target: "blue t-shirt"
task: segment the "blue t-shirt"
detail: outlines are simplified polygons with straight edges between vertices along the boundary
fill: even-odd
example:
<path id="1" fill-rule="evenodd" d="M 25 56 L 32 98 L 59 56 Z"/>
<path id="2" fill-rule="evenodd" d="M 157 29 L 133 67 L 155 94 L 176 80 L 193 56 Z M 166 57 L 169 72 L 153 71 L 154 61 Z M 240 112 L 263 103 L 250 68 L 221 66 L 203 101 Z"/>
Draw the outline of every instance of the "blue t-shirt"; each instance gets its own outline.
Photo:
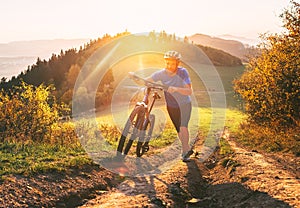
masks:
<path id="1" fill-rule="evenodd" d="M 191 84 L 191 81 L 188 72 L 185 68 L 181 67 L 178 67 L 178 69 L 176 73 L 176 75 L 170 76 L 166 71 L 166 69 L 162 69 L 152 74 L 151 78 L 156 82 L 161 81 L 163 85 L 178 87 L 183 87 L 188 84 Z M 178 107 L 182 105 L 182 104 L 186 104 L 191 102 L 191 98 L 187 95 L 183 95 L 177 92 L 172 93 L 164 92 L 167 105 L 171 107 Z"/>

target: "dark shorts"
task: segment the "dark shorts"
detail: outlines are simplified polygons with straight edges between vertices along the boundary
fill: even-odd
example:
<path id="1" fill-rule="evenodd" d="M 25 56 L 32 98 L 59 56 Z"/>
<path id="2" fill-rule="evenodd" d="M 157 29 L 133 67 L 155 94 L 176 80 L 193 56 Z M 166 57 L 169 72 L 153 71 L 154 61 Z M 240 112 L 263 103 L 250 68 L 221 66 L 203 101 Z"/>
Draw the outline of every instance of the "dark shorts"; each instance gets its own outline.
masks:
<path id="1" fill-rule="evenodd" d="M 188 127 L 188 124 L 190 119 L 192 106 L 191 107 L 191 103 L 187 103 L 187 104 L 182 105 L 179 107 L 173 107 L 167 106 L 167 109 L 170 117 L 175 127 L 177 132 L 180 132 L 180 127 Z"/>

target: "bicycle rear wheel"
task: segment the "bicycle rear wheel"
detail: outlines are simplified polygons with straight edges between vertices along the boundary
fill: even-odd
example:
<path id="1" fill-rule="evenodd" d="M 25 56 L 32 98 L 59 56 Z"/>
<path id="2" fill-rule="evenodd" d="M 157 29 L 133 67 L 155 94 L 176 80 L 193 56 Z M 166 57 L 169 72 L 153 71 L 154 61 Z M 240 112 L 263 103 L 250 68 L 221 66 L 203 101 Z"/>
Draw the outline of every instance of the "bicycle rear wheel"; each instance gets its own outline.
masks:
<path id="1" fill-rule="evenodd" d="M 155 120 L 155 115 L 151 114 L 150 113 L 148 121 L 146 119 L 143 126 L 143 130 L 140 134 L 140 136 L 137 145 L 136 149 L 136 153 L 137 157 L 141 157 L 144 153 L 148 152 L 149 148 L 149 144 L 152 134 L 154 126 Z"/>
<path id="2" fill-rule="evenodd" d="M 142 106 L 136 106 L 131 113 L 126 123 L 119 141 L 117 149 L 117 156 L 126 155 L 127 155 L 131 147 L 134 140 L 138 137 L 139 131 L 142 127 L 144 121 L 145 111 L 144 107 Z"/>

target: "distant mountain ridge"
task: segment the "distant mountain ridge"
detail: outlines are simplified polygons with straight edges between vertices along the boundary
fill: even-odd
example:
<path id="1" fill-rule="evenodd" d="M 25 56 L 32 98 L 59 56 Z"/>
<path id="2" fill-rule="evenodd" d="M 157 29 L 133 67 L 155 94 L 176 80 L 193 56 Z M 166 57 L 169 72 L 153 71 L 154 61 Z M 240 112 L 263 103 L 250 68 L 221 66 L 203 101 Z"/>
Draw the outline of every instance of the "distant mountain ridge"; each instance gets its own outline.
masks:
<path id="1" fill-rule="evenodd" d="M 197 33 L 187 38 L 192 42 L 192 43 L 210 47 L 222 50 L 226 52 L 243 60 L 246 60 L 246 56 L 248 52 L 247 49 L 243 43 L 239 41 L 235 40 L 221 39 L 223 38 L 213 37 L 208 35 L 202 34 Z"/>
<path id="2" fill-rule="evenodd" d="M 247 47 L 252 46 L 257 46 L 255 45 L 259 44 L 259 39 L 250 38 L 238 36 L 236 36 L 228 34 L 222 34 L 224 35 L 220 35 L 216 36 L 216 37 L 227 40 L 235 40 L 241 42 Z"/>
<path id="3" fill-rule="evenodd" d="M 88 43 L 89 39 L 54 39 L 52 40 L 40 40 L 22 41 L 18 41 L 6 43 L 0 43 L 0 77 L 5 77 L 10 78 L 17 75 L 21 72 L 27 69 L 28 65 L 34 65 L 38 57 L 46 60 L 50 58 L 52 54 L 59 54 L 61 50 L 66 50 L 72 48 L 76 48 L 78 49 L 85 44 Z"/>
<path id="4" fill-rule="evenodd" d="M 18 57 L 18 56 L 22 57 L 26 56 L 27 57 L 39 57 L 42 59 L 46 59 L 50 58 L 52 54 L 56 54 L 60 53 L 61 50 L 64 50 L 72 48 L 78 48 L 83 45 L 89 41 L 89 39 L 55 39 L 51 40 L 38 40 L 24 41 L 20 41 L 5 43 L 0 43 L 0 57 Z"/>
<path id="5" fill-rule="evenodd" d="M 16 76 L 23 71 L 27 70 L 28 66 L 35 64 L 38 57 L 42 60 L 44 59 L 47 60 L 54 54 L 60 55 L 61 50 L 67 50 L 73 48 L 78 49 L 89 43 L 90 39 L 54 39 L 52 40 L 42 40 L 20 41 L 13 42 L 7 43 L 0 43 L 0 77 L 4 77 L 11 78 L 12 76 Z M 193 42 L 198 45 L 209 46 L 209 47 L 224 51 L 232 55 L 242 59 L 245 48 L 243 44 L 237 41 L 221 39 L 222 38 L 214 38 L 208 35 L 200 34 L 196 34 L 188 38 Z M 216 56 L 216 54 L 222 54 L 222 58 L 225 60 L 231 60 L 228 62 L 237 63 L 239 62 L 233 58 L 221 53 L 216 50 L 208 49 L 204 49 L 211 54 L 216 53 L 212 56 Z M 217 65 L 221 65 L 225 62 L 221 63 L 215 58 L 211 57 Z"/>
<path id="6" fill-rule="evenodd" d="M 28 66 L 33 64 L 36 62 L 37 58 L 38 57 L 25 57 L 27 56 L 22 57 L 18 56 L 19 57 L 0 57 L 0 75 L 1 79 L 3 77 L 10 78 L 17 75 L 22 71 L 26 70 Z"/>

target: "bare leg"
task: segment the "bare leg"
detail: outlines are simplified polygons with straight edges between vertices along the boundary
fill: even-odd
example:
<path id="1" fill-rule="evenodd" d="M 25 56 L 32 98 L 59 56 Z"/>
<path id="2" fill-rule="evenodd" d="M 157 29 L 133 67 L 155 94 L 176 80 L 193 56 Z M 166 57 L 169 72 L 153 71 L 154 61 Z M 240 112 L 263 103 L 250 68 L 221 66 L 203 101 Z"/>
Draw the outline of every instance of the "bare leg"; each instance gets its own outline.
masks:
<path id="1" fill-rule="evenodd" d="M 179 131 L 178 136 L 181 142 L 182 146 L 182 152 L 183 154 L 187 153 L 190 149 L 189 142 L 189 132 L 187 127 L 185 127 L 181 126 L 180 129 L 180 133 Z"/>

